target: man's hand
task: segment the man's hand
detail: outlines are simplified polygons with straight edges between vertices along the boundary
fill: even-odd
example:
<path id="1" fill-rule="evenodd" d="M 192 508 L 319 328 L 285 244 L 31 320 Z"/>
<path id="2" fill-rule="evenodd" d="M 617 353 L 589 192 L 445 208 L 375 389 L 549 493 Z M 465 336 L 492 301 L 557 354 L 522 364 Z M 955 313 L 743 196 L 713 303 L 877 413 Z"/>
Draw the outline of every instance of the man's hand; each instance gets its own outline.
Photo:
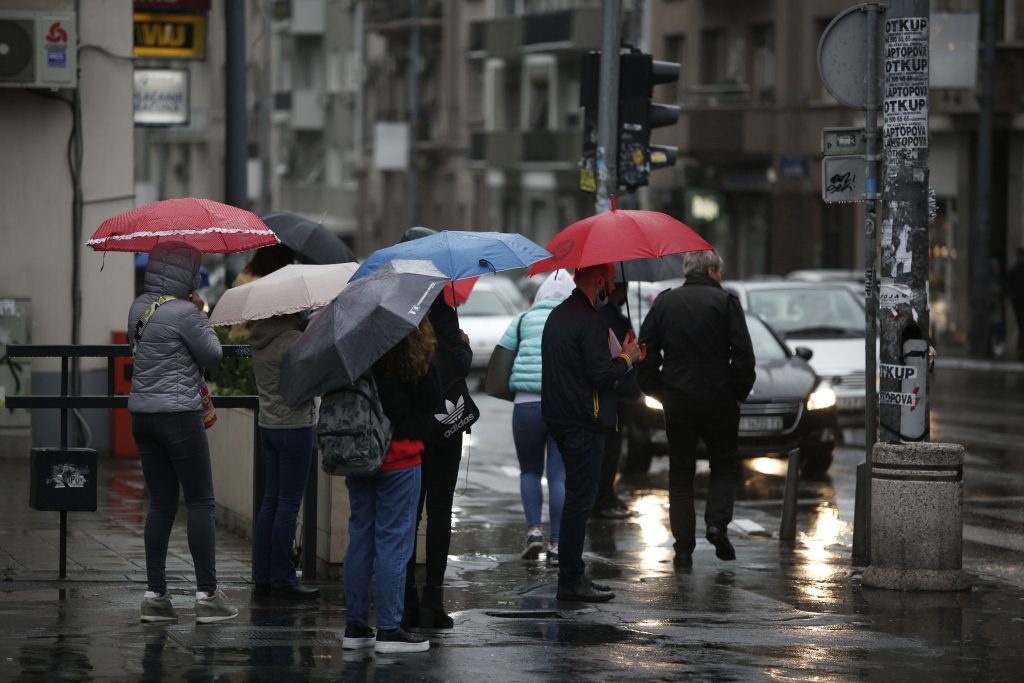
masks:
<path id="1" fill-rule="evenodd" d="M 640 348 L 638 342 L 631 332 L 629 332 L 623 342 L 622 347 L 622 353 L 628 356 L 630 359 L 631 364 L 635 364 L 640 358 Z"/>

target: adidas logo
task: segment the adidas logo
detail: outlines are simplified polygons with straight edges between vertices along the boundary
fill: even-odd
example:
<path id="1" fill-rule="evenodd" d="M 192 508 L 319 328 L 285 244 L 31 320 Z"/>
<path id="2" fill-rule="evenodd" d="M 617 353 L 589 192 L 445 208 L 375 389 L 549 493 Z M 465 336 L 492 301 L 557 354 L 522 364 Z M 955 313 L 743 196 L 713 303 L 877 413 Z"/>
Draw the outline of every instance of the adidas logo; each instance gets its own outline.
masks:
<path id="1" fill-rule="evenodd" d="M 459 396 L 458 401 L 454 404 L 446 399 L 445 404 L 446 413 L 435 414 L 434 417 L 443 424 L 449 425 L 459 421 L 462 416 L 465 409 L 463 396 Z"/>

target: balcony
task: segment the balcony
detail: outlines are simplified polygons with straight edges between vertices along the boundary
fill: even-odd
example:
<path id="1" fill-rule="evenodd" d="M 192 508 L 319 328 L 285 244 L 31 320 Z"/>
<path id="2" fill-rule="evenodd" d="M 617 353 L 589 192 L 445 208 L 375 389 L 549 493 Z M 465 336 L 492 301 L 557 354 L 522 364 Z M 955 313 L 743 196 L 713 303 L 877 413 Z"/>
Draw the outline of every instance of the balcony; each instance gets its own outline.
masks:
<path id="1" fill-rule="evenodd" d="M 752 101 L 749 85 L 743 84 L 710 84 L 704 85 L 692 86 L 685 95 L 683 103 L 684 110 L 692 109 L 742 108 L 750 105 Z"/>
<path id="2" fill-rule="evenodd" d="M 468 57 L 477 59 L 486 58 L 513 59 L 519 56 L 523 24 L 519 17 L 504 17 L 474 22 L 470 24 L 469 32 Z"/>
<path id="3" fill-rule="evenodd" d="M 443 0 L 430 0 L 421 3 L 421 11 L 419 17 L 413 17 L 410 11 L 410 5 L 406 2 L 377 2 L 369 3 L 369 11 L 366 18 L 366 29 L 372 32 L 385 33 L 406 33 L 413 26 L 417 24 L 423 29 L 438 29 L 442 28 L 443 8 Z"/>
<path id="4" fill-rule="evenodd" d="M 487 168 L 505 170 L 511 170 L 516 168 L 522 156 L 522 134 L 517 131 L 475 131 L 470 133 L 470 160 L 473 166 Z"/>
<path id="5" fill-rule="evenodd" d="M 582 131 L 530 131 L 522 133 L 522 163 L 544 164 L 550 167 L 576 168 L 582 147 Z"/>
<path id="6" fill-rule="evenodd" d="M 601 44 L 602 12 L 601 8 L 585 8 L 525 15 L 522 21 L 522 37 L 521 44 L 523 52 L 575 51 L 582 52 L 600 49 Z"/>
<path id="7" fill-rule="evenodd" d="M 505 170 L 521 170 L 525 168 L 558 170 L 575 168 L 580 155 L 581 139 L 580 131 L 567 130 L 563 131 L 475 131 L 470 134 L 470 160 L 475 167 Z"/>

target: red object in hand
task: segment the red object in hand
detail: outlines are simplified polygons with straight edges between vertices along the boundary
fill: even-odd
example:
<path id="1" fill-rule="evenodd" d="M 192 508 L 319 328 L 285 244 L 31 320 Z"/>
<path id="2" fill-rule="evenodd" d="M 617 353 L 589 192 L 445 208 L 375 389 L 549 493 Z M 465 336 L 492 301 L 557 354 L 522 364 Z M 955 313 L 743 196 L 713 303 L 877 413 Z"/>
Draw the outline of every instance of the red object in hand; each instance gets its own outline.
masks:
<path id="1" fill-rule="evenodd" d="M 646 343 L 644 343 L 640 345 L 640 354 L 639 359 L 640 361 L 644 361 L 646 359 L 647 351 L 646 347 Z"/>

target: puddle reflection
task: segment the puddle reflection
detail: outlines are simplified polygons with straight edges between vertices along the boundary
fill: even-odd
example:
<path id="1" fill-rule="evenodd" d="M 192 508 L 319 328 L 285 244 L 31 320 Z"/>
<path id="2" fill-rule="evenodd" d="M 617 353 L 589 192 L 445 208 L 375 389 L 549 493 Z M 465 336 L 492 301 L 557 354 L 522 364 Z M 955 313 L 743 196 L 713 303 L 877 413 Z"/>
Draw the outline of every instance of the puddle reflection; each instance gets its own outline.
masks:
<path id="1" fill-rule="evenodd" d="M 663 546 L 672 538 L 668 522 L 667 499 L 667 494 L 645 494 L 634 499 L 629 507 L 638 515 L 633 519 L 640 528 L 640 539 L 643 546 L 640 559 L 642 569 L 652 570 L 659 569 L 662 561 L 670 551 Z"/>
<path id="2" fill-rule="evenodd" d="M 836 564 L 836 547 L 842 548 L 844 537 L 852 532 L 852 526 L 840 518 L 838 506 L 831 502 L 822 502 L 808 515 L 807 530 L 799 534 L 800 546 L 796 552 L 800 559 L 794 568 L 795 575 L 799 580 L 796 585 L 803 597 L 813 602 L 820 603 L 829 599 L 832 588 L 831 584 L 839 573 L 845 576 L 846 568 Z"/>

